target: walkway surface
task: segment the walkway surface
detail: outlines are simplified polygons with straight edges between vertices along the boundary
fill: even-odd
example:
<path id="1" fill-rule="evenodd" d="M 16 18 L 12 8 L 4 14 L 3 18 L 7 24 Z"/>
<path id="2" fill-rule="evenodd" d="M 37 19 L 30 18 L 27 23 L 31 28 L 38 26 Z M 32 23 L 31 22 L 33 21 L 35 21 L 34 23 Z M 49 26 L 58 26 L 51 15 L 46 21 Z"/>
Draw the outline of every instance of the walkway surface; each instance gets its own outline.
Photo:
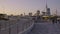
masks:
<path id="1" fill-rule="evenodd" d="M 36 23 L 32 30 L 30 30 L 32 31 L 27 34 L 60 34 L 60 24 L 56 24 L 55 22 L 55 24 L 49 23 Z"/>

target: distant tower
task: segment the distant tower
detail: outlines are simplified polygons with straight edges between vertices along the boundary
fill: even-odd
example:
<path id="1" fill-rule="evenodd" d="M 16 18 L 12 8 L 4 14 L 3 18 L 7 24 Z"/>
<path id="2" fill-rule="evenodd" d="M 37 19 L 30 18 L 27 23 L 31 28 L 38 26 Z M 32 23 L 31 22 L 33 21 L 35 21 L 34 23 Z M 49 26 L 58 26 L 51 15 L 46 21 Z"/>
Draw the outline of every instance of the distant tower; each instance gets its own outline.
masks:
<path id="1" fill-rule="evenodd" d="M 47 15 L 50 15 L 50 8 L 47 8 Z"/>
<path id="2" fill-rule="evenodd" d="M 32 16 L 32 13 L 29 13 L 29 16 Z"/>
<path id="3" fill-rule="evenodd" d="M 51 15 L 50 12 L 50 8 L 48 8 L 47 3 L 46 1 L 46 15 L 49 15 L 47 16 Z"/>
<path id="4" fill-rule="evenodd" d="M 46 14 L 46 12 L 42 12 L 42 15 L 45 16 Z"/>
<path id="5" fill-rule="evenodd" d="M 40 12 L 41 11 L 37 10 L 37 16 L 40 16 Z"/>

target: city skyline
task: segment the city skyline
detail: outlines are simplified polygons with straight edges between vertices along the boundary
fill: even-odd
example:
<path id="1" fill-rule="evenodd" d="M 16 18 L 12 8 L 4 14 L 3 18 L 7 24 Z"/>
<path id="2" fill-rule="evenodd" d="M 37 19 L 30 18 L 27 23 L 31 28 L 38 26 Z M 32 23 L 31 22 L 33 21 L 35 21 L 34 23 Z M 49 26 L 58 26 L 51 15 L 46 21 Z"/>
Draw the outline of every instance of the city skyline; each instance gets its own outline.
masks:
<path id="1" fill-rule="evenodd" d="M 46 6 L 46 0 L 0 0 L 0 13 L 12 14 L 17 15 L 26 13 L 27 15 L 29 12 L 33 12 L 31 13 L 35 12 L 34 13 L 38 10 L 42 11 L 45 10 Z M 60 1 L 60 0 L 47 0 L 47 4 L 50 9 L 51 9 L 51 13 L 53 13 L 54 14 L 57 8 L 58 13 L 57 11 L 58 15 L 60 15 L 59 12 L 60 14 L 60 3 L 59 5 Z"/>

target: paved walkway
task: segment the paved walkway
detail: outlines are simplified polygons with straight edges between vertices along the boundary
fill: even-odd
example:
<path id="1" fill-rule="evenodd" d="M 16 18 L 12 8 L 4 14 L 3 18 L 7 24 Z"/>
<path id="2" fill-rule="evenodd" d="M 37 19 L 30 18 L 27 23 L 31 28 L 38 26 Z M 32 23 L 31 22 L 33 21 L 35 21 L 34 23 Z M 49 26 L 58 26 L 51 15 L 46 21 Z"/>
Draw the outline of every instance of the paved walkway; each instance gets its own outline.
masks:
<path id="1" fill-rule="evenodd" d="M 55 22 L 55 24 L 47 23 L 36 23 L 32 30 L 30 30 L 32 31 L 27 34 L 60 34 L 60 24 L 56 24 Z"/>

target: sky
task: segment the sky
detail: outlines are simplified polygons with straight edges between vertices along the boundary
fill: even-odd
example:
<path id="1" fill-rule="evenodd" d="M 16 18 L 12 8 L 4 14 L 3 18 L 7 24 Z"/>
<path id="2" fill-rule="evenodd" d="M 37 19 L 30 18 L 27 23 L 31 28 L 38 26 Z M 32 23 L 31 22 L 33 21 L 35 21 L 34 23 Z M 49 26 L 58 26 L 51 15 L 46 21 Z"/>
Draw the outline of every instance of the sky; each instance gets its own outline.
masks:
<path id="1" fill-rule="evenodd" d="M 34 13 L 33 14 L 38 10 L 42 11 L 41 12 L 45 10 L 46 6 L 46 1 L 48 6 L 51 10 L 51 14 L 52 14 L 56 13 L 56 9 L 57 9 L 57 14 L 60 15 L 60 0 L 0 0 L 0 13 L 2 13 L 10 15 L 10 14 L 19 15 L 24 13 L 27 14 L 30 12 Z"/>

